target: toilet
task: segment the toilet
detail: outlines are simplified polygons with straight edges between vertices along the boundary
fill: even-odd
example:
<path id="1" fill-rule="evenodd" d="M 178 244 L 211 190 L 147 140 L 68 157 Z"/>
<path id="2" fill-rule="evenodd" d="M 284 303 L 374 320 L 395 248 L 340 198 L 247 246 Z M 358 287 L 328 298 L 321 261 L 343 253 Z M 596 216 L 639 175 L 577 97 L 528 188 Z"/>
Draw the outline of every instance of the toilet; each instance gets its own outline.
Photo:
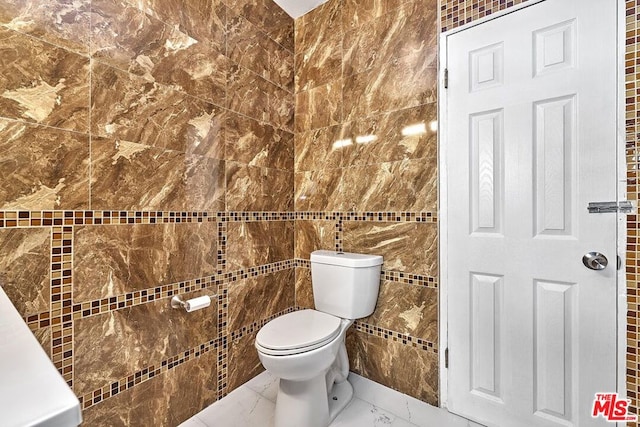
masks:
<path id="1" fill-rule="evenodd" d="M 318 250 L 311 254 L 312 285 L 316 310 L 300 310 L 279 317 L 269 322 L 258 332 L 255 343 L 260 360 L 267 371 L 280 379 L 275 412 L 275 427 L 327 427 L 337 415 L 350 401 L 353 396 L 353 388 L 348 381 L 349 365 L 345 343 L 346 332 L 356 319 L 366 317 L 374 311 L 379 291 L 381 266 L 384 260 L 381 256 Z"/>

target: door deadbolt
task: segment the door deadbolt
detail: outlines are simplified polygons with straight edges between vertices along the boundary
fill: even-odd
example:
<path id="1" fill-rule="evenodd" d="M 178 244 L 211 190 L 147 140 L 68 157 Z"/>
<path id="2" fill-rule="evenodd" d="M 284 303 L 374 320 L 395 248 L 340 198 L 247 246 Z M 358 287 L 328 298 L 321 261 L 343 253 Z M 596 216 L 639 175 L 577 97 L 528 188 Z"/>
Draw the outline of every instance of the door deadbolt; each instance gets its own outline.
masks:
<path id="1" fill-rule="evenodd" d="M 594 270 L 602 270 L 606 268 L 608 264 L 608 260 L 605 255 L 598 252 L 589 252 L 583 256 L 582 260 L 584 265 L 588 268 Z"/>

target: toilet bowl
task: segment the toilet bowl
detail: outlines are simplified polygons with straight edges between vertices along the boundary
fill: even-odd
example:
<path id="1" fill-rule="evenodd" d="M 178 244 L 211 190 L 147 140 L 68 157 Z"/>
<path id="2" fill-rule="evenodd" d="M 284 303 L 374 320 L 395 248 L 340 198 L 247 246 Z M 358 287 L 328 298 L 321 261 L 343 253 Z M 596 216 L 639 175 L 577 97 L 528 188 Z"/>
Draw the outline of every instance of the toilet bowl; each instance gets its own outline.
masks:
<path id="1" fill-rule="evenodd" d="M 288 349 L 281 347 L 275 349 L 267 346 L 275 347 L 264 334 L 256 339 L 256 346 L 260 360 L 267 371 L 280 378 L 279 389 L 276 406 L 275 425 L 281 427 L 307 426 L 312 427 L 326 427 L 330 422 L 349 402 L 353 395 L 353 391 L 346 379 L 348 372 L 348 366 L 338 355 L 342 352 L 346 358 L 345 336 L 347 329 L 354 322 L 334 317 L 337 328 L 330 331 L 320 341 L 309 345 L 302 341 Z M 287 335 L 286 331 L 291 329 L 302 330 L 301 325 L 307 324 L 301 318 L 317 315 L 331 316 L 330 315 L 312 310 L 303 310 L 279 317 L 280 324 L 274 327 L 260 330 L 275 334 L 280 331 Z M 344 384 L 343 388 L 336 384 L 336 380 Z M 333 391 L 331 399 L 326 395 Z"/>
<path id="2" fill-rule="evenodd" d="M 365 317 L 373 312 L 379 288 L 382 257 L 378 256 L 325 251 L 316 251 L 311 254 L 312 280 L 316 310 L 301 310 L 278 317 L 265 325 L 257 334 L 255 345 L 261 362 L 267 371 L 280 378 L 275 415 L 275 427 L 326 427 L 352 399 L 353 389 L 347 380 L 349 365 L 345 342 L 346 332 L 356 318 Z"/>

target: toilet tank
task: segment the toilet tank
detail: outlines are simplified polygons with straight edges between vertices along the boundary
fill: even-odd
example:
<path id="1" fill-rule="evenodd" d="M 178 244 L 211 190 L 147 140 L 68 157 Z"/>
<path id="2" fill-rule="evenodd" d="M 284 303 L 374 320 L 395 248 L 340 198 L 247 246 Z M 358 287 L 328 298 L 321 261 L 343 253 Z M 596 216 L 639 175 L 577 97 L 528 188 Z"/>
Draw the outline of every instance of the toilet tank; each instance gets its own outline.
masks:
<path id="1" fill-rule="evenodd" d="M 379 290 L 381 266 L 383 262 L 383 256 L 319 250 L 311 253 L 311 266 L 313 291 L 315 306 L 317 310 L 346 319 L 356 319 L 365 317 L 374 312 Z"/>

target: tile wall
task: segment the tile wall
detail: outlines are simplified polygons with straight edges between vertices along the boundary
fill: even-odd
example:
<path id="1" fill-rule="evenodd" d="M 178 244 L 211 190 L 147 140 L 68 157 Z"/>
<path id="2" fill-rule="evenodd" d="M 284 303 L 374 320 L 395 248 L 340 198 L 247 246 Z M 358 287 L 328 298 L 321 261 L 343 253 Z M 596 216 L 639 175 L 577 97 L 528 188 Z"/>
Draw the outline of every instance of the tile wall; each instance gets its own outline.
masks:
<path id="1" fill-rule="evenodd" d="M 248 337 L 269 318 L 294 307 L 295 276 L 294 261 L 294 22 L 270 0 L 155 1 L 117 0 L 4 1 L 0 2 L 0 205 L 0 283 L 81 401 L 86 425 L 177 425 L 262 370 Z M 172 295 L 188 297 L 217 293 L 210 308 L 188 314 L 168 307 Z"/>
<path id="2" fill-rule="evenodd" d="M 315 249 L 331 249 L 384 255 L 381 289 L 376 310 L 370 317 L 357 321 L 347 339 L 352 371 L 432 404 L 438 403 L 437 136 L 437 65 L 438 5 L 436 0 L 331 0 L 295 21 L 295 207 L 298 218 L 295 231 L 296 285 L 296 304 L 300 307 L 313 307 L 308 255 Z M 403 135 L 403 130 L 414 125 L 422 126 L 414 135 Z"/>
<path id="3" fill-rule="evenodd" d="M 442 32 L 522 1 L 438 0 L 330 0 L 294 23 L 270 0 L 157 1 L 93 0 L 47 2 L 7 0 L 0 4 L 0 173 L 0 283 L 82 402 L 89 425 L 175 425 L 262 371 L 252 344 L 258 329 L 274 315 L 313 305 L 308 254 L 318 248 L 381 254 L 385 259 L 378 306 L 373 316 L 358 321 L 348 337 L 352 371 L 435 405 L 438 400 L 437 129 L 437 36 Z M 638 1 L 627 1 L 627 151 L 630 198 L 637 199 L 637 97 L 636 84 Z M 628 268 L 629 298 L 628 392 L 637 408 L 638 386 L 636 216 L 629 216 Z M 211 310 L 188 314 L 167 308 L 170 297 L 218 293 Z M 406 127 L 423 124 L 416 134 L 406 134 Z"/>
<path id="4" fill-rule="evenodd" d="M 638 122 L 640 115 L 640 86 L 638 82 L 640 78 L 640 0 L 629 0 L 624 2 L 626 22 L 625 42 L 626 46 L 625 55 L 625 91 L 626 109 L 625 116 L 627 179 L 627 198 L 637 204 L 640 199 L 639 195 L 640 191 L 638 184 L 640 177 L 639 165 L 640 161 L 639 147 L 640 129 Z M 627 241 L 626 264 L 628 302 L 627 315 L 627 352 L 626 356 L 627 386 L 627 395 L 631 400 L 634 412 L 638 414 L 640 402 L 640 334 L 638 330 L 638 319 L 640 315 L 639 287 L 640 275 L 640 248 L 638 244 L 639 227 L 638 222 L 638 211 L 634 215 L 627 216 Z"/>

